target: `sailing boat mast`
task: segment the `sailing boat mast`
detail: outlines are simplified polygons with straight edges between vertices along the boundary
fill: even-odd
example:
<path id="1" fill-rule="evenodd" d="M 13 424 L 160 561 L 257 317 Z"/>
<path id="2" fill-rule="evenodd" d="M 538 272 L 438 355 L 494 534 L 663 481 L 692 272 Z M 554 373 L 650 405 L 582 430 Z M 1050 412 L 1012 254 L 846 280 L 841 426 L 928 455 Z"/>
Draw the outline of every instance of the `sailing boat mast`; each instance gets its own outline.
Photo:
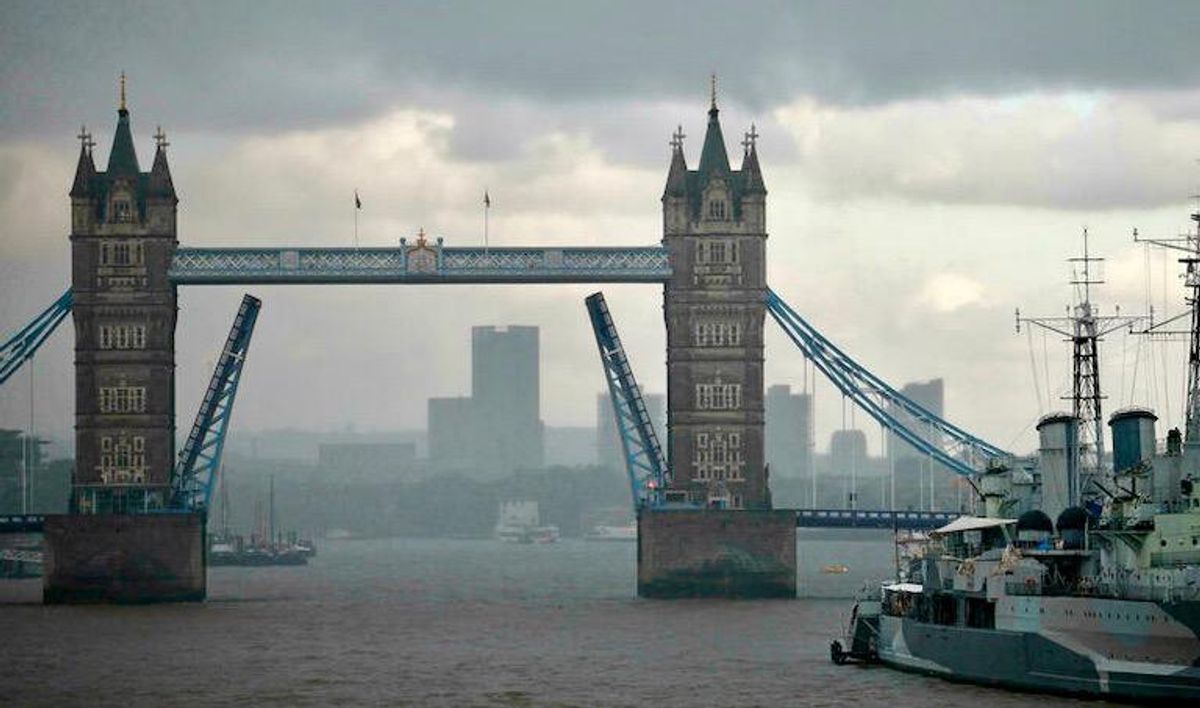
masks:
<path id="1" fill-rule="evenodd" d="M 269 499 L 269 539 L 268 543 L 272 545 L 276 543 L 275 534 L 275 496 L 274 473 L 270 476 Z"/>

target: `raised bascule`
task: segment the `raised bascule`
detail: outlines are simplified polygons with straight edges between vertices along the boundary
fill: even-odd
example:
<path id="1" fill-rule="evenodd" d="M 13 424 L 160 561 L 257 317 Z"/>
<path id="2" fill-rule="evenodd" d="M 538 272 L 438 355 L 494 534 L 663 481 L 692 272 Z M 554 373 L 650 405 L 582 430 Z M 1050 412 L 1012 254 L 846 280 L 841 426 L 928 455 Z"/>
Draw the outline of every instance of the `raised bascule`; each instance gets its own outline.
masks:
<path id="1" fill-rule="evenodd" d="M 239 313 L 182 460 L 175 465 L 175 333 L 178 286 L 288 284 L 661 283 L 667 339 L 668 433 L 665 447 L 645 439 L 636 400 L 619 401 L 633 379 L 606 308 L 601 319 L 588 299 L 603 358 L 609 376 L 623 441 L 654 451 L 659 469 L 653 491 L 639 502 L 638 589 L 646 596 L 708 595 L 795 596 L 795 527 L 805 519 L 835 518 L 835 525 L 880 525 L 890 512 L 860 512 L 832 517 L 772 509 L 764 447 L 764 324 L 769 311 L 793 340 L 846 395 L 928 455 L 971 471 L 963 447 L 988 455 L 999 452 L 900 396 L 828 343 L 766 286 L 766 189 L 759 165 L 754 127 L 746 134 L 740 170 L 730 167 L 714 92 L 698 168 L 688 169 L 681 130 L 675 132 L 664 194 L 662 245 L 637 247 L 461 248 L 421 234 L 395 248 L 196 248 L 179 246 L 176 229 L 177 197 L 169 169 L 166 136 L 158 129 L 151 170 L 139 169 L 123 81 L 117 126 L 105 170 L 95 167 L 92 138 L 84 129 L 71 198 L 72 289 L 0 349 L 0 372 L 6 379 L 71 311 L 75 323 L 76 453 L 70 515 L 46 518 L 46 601 L 130 601 L 191 600 L 204 598 L 206 492 L 215 472 L 258 301 L 248 297 Z M 930 436 L 911 431 L 888 413 L 890 403 L 933 431 Z M 945 517 L 932 515 L 909 524 L 940 523 Z"/>

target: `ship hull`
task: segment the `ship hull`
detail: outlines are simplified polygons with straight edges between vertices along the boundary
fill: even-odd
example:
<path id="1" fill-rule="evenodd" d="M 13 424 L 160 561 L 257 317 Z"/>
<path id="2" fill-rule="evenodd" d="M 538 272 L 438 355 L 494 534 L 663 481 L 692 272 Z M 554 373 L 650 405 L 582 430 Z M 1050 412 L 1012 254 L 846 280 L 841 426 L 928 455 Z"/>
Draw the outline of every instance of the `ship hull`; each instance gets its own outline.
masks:
<path id="1" fill-rule="evenodd" d="M 905 618 L 884 616 L 880 618 L 878 658 L 882 663 L 901 669 L 929 674 L 951 680 L 1028 691 L 1126 698 L 1138 700 L 1158 700 L 1200 697 L 1200 668 L 1195 665 L 1107 659 L 1070 645 L 1069 638 L 1050 636 L 1037 632 L 936 625 Z"/>

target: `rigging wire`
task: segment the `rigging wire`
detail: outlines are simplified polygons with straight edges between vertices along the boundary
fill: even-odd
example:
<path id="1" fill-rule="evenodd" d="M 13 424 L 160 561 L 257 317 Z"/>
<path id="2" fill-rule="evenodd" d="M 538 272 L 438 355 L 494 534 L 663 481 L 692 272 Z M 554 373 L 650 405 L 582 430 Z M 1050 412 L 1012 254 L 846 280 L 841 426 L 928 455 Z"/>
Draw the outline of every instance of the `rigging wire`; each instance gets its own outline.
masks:
<path id="1" fill-rule="evenodd" d="M 1047 412 L 1043 403 L 1043 399 L 1040 381 L 1040 376 L 1037 368 L 1032 339 L 1032 327 L 1026 327 L 1027 341 L 1032 375 L 1032 379 L 1039 415 Z"/>
<path id="2" fill-rule="evenodd" d="M 1168 348 L 1164 342 L 1159 348 L 1162 364 L 1162 371 L 1163 397 L 1164 406 L 1162 410 L 1167 411 L 1171 410 L 1171 400 L 1169 392 L 1170 388 L 1167 350 Z M 1164 250 L 1162 260 L 1162 271 L 1163 307 L 1162 312 L 1167 313 L 1168 293 L 1168 260 Z"/>
<path id="3" fill-rule="evenodd" d="M 1051 401 L 1051 393 L 1052 389 L 1050 385 L 1048 346 L 1047 340 L 1049 336 L 1044 328 L 1042 332 L 1043 366 L 1043 373 L 1047 398 L 1047 407 L 1054 405 Z"/>

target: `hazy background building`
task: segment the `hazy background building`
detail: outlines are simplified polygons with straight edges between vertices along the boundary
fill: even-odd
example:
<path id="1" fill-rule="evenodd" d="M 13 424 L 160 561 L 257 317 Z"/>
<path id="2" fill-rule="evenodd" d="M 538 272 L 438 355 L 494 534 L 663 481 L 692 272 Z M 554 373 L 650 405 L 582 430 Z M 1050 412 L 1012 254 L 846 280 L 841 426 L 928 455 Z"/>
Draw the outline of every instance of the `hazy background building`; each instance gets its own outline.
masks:
<path id="1" fill-rule="evenodd" d="M 795 479 L 811 476 L 813 448 L 812 399 L 808 393 L 792 393 L 789 385 L 773 385 L 768 388 L 765 403 L 766 426 L 765 431 L 766 460 L 770 467 L 772 480 Z"/>
<path id="2" fill-rule="evenodd" d="M 468 397 L 432 398 L 428 400 L 429 459 L 436 468 L 467 472 L 475 476 L 494 478 L 516 470 L 540 469 L 545 461 L 545 435 L 540 413 L 540 373 L 539 328 L 526 326 L 503 327 L 477 326 L 472 328 L 471 345 L 472 394 Z"/>
<path id="3" fill-rule="evenodd" d="M 894 434 L 889 433 L 887 439 L 889 464 L 894 466 L 896 507 L 930 509 L 931 501 L 940 508 L 947 505 L 936 503 L 940 492 L 944 494 L 951 482 L 952 474 L 943 466 L 934 462 Z M 944 417 L 944 381 L 941 377 L 926 381 L 906 383 L 900 390 L 902 394 L 939 417 Z M 889 406 L 889 412 L 918 434 L 925 434 L 924 427 L 896 406 Z"/>
<path id="4" fill-rule="evenodd" d="M 539 328 L 530 326 L 511 326 L 504 328 L 478 326 L 472 328 L 472 397 L 474 406 L 476 451 L 479 471 L 501 473 L 519 469 L 534 469 L 542 467 L 544 460 L 543 433 L 540 412 L 540 375 Z"/>

